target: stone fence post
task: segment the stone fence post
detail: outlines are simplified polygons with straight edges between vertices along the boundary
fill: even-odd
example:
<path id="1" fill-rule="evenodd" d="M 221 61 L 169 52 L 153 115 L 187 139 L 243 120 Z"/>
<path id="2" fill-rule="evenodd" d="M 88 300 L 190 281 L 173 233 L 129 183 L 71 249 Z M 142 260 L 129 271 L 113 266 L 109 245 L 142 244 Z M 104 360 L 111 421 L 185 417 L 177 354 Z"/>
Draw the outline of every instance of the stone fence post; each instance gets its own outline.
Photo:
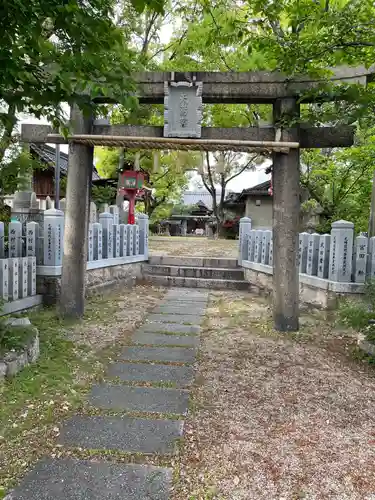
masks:
<path id="1" fill-rule="evenodd" d="M 339 282 L 351 282 L 353 246 L 354 228 L 354 224 L 351 222 L 341 220 L 332 223 L 330 247 L 329 272 L 329 280 Z"/>
<path id="2" fill-rule="evenodd" d="M 43 264 L 49 266 L 62 266 L 64 231 L 64 212 L 56 209 L 50 209 L 45 211 L 44 216 L 43 245 L 44 255 Z"/>
<path id="3" fill-rule="evenodd" d="M 149 226 L 149 219 L 147 214 L 140 214 L 138 215 L 139 237 L 139 251 L 140 255 L 144 255 L 145 256 L 145 260 L 148 260 L 148 248 Z"/>
<path id="4" fill-rule="evenodd" d="M 238 262 L 241 266 L 243 260 L 248 260 L 248 240 L 251 229 L 251 219 L 247 217 L 240 218 L 239 233 L 239 251 Z"/>
<path id="5" fill-rule="evenodd" d="M 103 259 L 113 258 L 113 215 L 108 212 L 104 212 L 99 215 L 99 222 L 102 226 L 103 244 L 103 251 L 102 255 Z"/>

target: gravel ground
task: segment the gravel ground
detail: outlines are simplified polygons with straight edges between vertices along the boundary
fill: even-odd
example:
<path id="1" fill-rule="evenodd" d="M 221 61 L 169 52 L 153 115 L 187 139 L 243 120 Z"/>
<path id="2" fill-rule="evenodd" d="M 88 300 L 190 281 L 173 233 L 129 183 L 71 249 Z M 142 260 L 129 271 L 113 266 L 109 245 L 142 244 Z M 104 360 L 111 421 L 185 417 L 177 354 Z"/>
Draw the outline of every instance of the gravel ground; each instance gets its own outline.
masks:
<path id="1" fill-rule="evenodd" d="M 183 256 L 212 257 L 237 257 L 238 253 L 238 240 L 233 240 L 209 239 L 205 237 L 150 237 L 149 244 L 150 253 L 158 255 Z"/>
<path id="2" fill-rule="evenodd" d="M 271 311 L 266 301 L 237 293 L 214 293 L 208 312 L 209 317 L 203 334 L 196 388 L 194 392 L 193 411 L 187 421 L 185 429 L 185 444 L 181 456 L 179 475 L 172 499 L 285 500 L 305 499 L 312 500 L 375 500 L 375 423 L 374 419 L 375 397 L 375 380 L 373 370 L 353 356 L 354 333 L 335 330 L 322 314 L 303 315 L 300 334 L 281 335 L 271 329 Z"/>

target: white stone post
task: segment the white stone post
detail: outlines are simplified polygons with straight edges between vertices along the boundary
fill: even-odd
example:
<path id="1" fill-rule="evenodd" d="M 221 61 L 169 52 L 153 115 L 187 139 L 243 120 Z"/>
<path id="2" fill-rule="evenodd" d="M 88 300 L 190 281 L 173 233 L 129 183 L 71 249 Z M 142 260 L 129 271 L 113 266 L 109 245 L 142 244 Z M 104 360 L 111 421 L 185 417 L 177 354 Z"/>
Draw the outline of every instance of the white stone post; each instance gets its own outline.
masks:
<path id="1" fill-rule="evenodd" d="M 307 260 L 308 244 L 309 233 L 303 232 L 299 234 L 299 238 L 298 259 L 299 273 L 306 273 L 307 264 Z"/>
<path id="2" fill-rule="evenodd" d="M 252 230 L 249 232 L 248 241 L 248 246 L 247 259 L 244 259 L 254 263 L 255 242 L 255 240 L 256 230 Z"/>
<path id="3" fill-rule="evenodd" d="M 87 260 L 89 261 L 93 261 L 94 259 L 94 240 L 93 242 L 94 237 L 93 230 L 93 224 L 89 222 L 88 229 L 87 248 Z"/>
<path id="4" fill-rule="evenodd" d="M 8 301 L 9 291 L 9 260 L 7 259 L 1 259 L 0 262 L 0 298 L 5 301 Z"/>
<path id="5" fill-rule="evenodd" d="M 355 282 L 360 283 L 364 283 L 366 279 L 367 251 L 368 253 L 368 238 L 364 236 L 358 236 L 355 240 L 355 256 L 356 254 L 355 263 L 355 269 L 354 278 Z"/>
<path id="6" fill-rule="evenodd" d="M 19 263 L 17 258 L 10 258 L 9 260 L 8 258 L 9 266 L 9 298 L 12 300 L 17 300 L 19 296 Z"/>
<path id="7" fill-rule="evenodd" d="M 113 227 L 113 257 L 120 257 L 120 228 L 118 224 L 114 224 Z"/>
<path id="8" fill-rule="evenodd" d="M 134 241 L 132 225 L 127 225 L 127 255 L 132 256 L 134 255 Z"/>
<path id="9" fill-rule="evenodd" d="M 24 258 L 19 258 L 19 298 L 24 298 L 28 296 L 28 257 L 22 257 Z"/>
<path id="10" fill-rule="evenodd" d="M 121 224 L 119 225 L 120 235 L 120 256 L 123 257 L 127 255 L 127 227 L 125 224 Z"/>
<path id="11" fill-rule="evenodd" d="M 97 209 L 96 205 L 92 200 L 90 203 L 89 221 L 91 224 L 97 223 Z"/>
<path id="12" fill-rule="evenodd" d="M 318 273 L 317 275 L 319 278 L 328 279 L 329 263 L 330 244 L 331 236 L 328 234 L 324 234 L 319 236 L 319 252 L 318 269 Z"/>
<path id="13" fill-rule="evenodd" d="M 99 221 L 102 225 L 103 241 L 103 254 L 102 258 L 104 259 L 113 258 L 113 217 L 111 213 L 108 212 L 104 212 L 99 215 Z"/>
<path id="14" fill-rule="evenodd" d="M 319 247 L 320 235 L 316 233 L 312 233 L 314 234 L 309 234 L 308 241 L 307 264 L 306 268 L 306 272 L 308 275 L 317 276 L 319 256 Z"/>
<path id="15" fill-rule="evenodd" d="M 341 220 L 332 223 L 329 268 L 329 278 L 331 281 L 342 282 L 351 282 L 352 265 L 353 243 L 354 224 L 347 221 Z"/>
<path id="16" fill-rule="evenodd" d="M 256 230 L 255 233 L 255 238 L 254 257 L 254 262 L 259 263 L 261 262 L 262 246 L 263 235 L 263 231 L 261 230 Z"/>
<path id="17" fill-rule="evenodd" d="M 270 243 L 272 235 L 272 231 L 270 230 L 266 230 L 262 232 L 262 240 L 261 259 L 261 263 L 267 265 L 268 265 L 269 261 L 269 255 Z"/>
<path id="18" fill-rule="evenodd" d="M 138 215 L 139 237 L 139 251 L 140 255 L 144 255 L 146 261 L 147 259 L 148 261 L 148 249 L 149 227 L 149 220 L 148 215 L 144 214 L 140 214 Z"/>
<path id="19" fill-rule="evenodd" d="M 36 295 L 36 257 L 28 257 L 28 296 L 32 296 Z"/>
<path id="20" fill-rule="evenodd" d="M 273 233 L 271 230 L 271 237 L 269 245 L 269 264 L 272 268 L 273 266 Z"/>
<path id="21" fill-rule="evenodd" d="M 14 221 L 9 223 L 9 233 L 8 237 L 9 249 L 9 257 L 12 258 L 22 257 L 22 223 L 18 221 Z"/>
<path id="22" fill-rule="evenodd" d="M 64 240 L 64 212 L 56 209 L 49 209 L 44 212 L 44 230 L 43 245 L 44 255 L 43 264 L 47 266 L 61 266 L 62 264 Z"/>
<path id="23" fill-rule="evenodd" d="M 248 260 L 248 244 L 249 234 L 251 230 L 251 219 L 247 217 L 240 218 L 239 231 L 239 251 L 238 262 L 240 266 L 243 260 Z"/>
<path id="24" fill-rule="evenodd" d="M 109 207 L 109 212 L 112 214 L 113 218 L 113 224 L 117 225 L 120 223 L 119 218 L 119 207 L 116 205 L 112 205 L 110 206 Z"/>
<path id="25" fill-rule="evenodd" d="M 5 241 L 4 234 L 5 234 L 4 229 L 4 223 L 2 222 L 0 222 L 0 259 L 3 259 L 4 257 L 4 245 Z"/>
<path id="26" fill-rule="evenodd" d="M 93 228 L 93 244 L 94 248 L 93 255 L 94 260 L 102 260 L 103 256 L 102 248 L 103 244 L 102 224 L 98 223 L 94 223 L 92 224 Z"/>
<path id="27" fill-rule="evenodd" d="M 133 228 L 134 247 L 134 255 L 139 255 L 140 251 L 140 232 L 139 227 L 138 225 L 134 225 Z"/>
<path id="28" fill-rule="evenodd" d="M 37 246 L 39 235 L 39 224 L 36 222 L 30 222 L 26 224 L 26 256 L 29 257 L 36 257 L 37 253 Z"/>

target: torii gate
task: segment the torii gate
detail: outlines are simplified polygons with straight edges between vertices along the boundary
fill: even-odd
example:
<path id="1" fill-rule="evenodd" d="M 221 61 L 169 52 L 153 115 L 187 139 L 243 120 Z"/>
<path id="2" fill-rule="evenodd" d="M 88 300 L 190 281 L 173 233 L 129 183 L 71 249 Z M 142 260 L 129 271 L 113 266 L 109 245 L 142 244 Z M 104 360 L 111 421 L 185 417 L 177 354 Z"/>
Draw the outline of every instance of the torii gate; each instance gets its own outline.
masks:
<path id="1" fill-rule="evenodd" d="M 138 98 L 141 103 L 158 104 L 168 104 L 168 93 L 171 87 L 196 87 L 197 106 L 194 110 L 196 120 L 189 132 L 173 135 L 173 125 L 162 127 L 118 125 L 96 125 L 91 117 L 86 118 L 76 104 L 71 108 L 71 134 L 68 138 L 52 133 L 51 127 L 43 125 L 23 125 L 21 139 L 25 142 L 46 142 L 58 144 L 69 143 L 69 160 L 65 230 L 60 307 L 62 314 L 82 317 L 84 310 L 87 226 L 89 205 L 89 191 L 94 144 L 142 149 L 181 149 L 211 151 L 223 150 L 272 152 L 273 158 L 272 184 L 273 188 L 273 242 L 275 250 L 273 264 L 273 295 L 275 328 L 280 331 L 297 331 L 299 326 L 299 277 L 296 265 L 299 217 L 299 188 L 300 148 L 346 147 L 353 145 L 354 129 L 348 126 L 336 127 L 312 127 L 301 125 L 277 131 L 279 121 L 299 119 L 299 100 L 307 91 L 319 88 L 322 82 L 305 77 L 291 80 L 279 73 L 259 72 L 230 73 L 212 72 L 182 73 L 148 72 L 134 75 L 138 88 Z M 254 103 L 273 104 L 274 127 L 224 128 L 200 128 L 201 103 Z M 372 79 L 375 70 L 362 67 L 350 68 L 336 68 L 331 79 L 332 83 L 365 84 Z M 179 114 L 184 113 L 184 126 L 191 126 L 191 110 L 185 96 L 179 105 Z M 94 103 L 115 102 L 110 97 L 93 98 Z M 311 102 L 313 98 L 304 97 L 302 102 Z"/>

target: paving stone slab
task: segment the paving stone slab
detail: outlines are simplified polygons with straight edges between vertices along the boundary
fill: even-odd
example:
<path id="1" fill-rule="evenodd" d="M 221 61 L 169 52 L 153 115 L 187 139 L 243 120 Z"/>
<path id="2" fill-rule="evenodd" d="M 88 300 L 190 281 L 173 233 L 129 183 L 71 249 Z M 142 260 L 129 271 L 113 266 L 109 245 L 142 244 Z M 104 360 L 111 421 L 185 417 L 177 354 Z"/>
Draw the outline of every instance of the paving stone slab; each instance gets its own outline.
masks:
<path id="1" fill-rule="evenodd" d="M 125 417 L 101 416 L 75 416 L 65 422 L 60 433 L 60 443 L 73 447 L 80 447 L 86 449 L 96 449 L 117 450 L 123 452 L 138 453 L 151 453 L 170 454 L 174 452 L 176 440 L 182 436 L 183 428 L 183 420 L 146 419 Z"/>
<path id="2" fill-rule="evenodd" d="M 147 321 L 151 322 L 174 323 L 185 324 L 200 325 L 203 320 L 203 316 L 195 315 L 188 315 L 166 314 L 150 314 L 147 319 Z"/>
<path id="3" fill-rule="evenodd" d="M 168 305 L 170 304 L 160 305 L 153 309 L 153 314 L 173 314 L 182 315 L 205 316 L 206 307 L 200 307 L 196 305 L 191 305 L 190 304 Z"/>
<path id="4" fill-rule="evenodd" d="M 166 301 L 173 301 L 194 302 L 198 302 L 202 304 L 207 304 L 208 300 L 208 296 L 191 295 L 185 294 L 166 294 L 163 299 Z"/>
<path id="5" fill-rule="evenodd" d="M 118 385 L 104 384 L 94 385 L 89 396 L 90 403 L 94 406 L 99 408 L 140 412 L 153 413 L 168 413 L 186 415 L 189 403 L 189 392 L 185 390 L 180 390 L 168 388 L 137 387 L 133 386 Z"/>
<path id="6" fill-rule="evenodd" d="M 152 361 L 169 362 L 192 363 L 195 361 L 195 349 L 174 347 L 127 347 L 123 352 L 121 358 L 125 360 L 140 361 Z"/>
<path id="7" fill-rule="evenodd" d="M 176 334 L 195 335 L 200 333 L 200 326 L 196 325 L 185 325 L 176 323 L 170 324 L 172 323 L 150 322 L 143 325 L 136 331 L 141 333 L 146 332 L 166 332 Z"/>
<path id="8" fill-rule="evenodd" d="M 168 500 L 172 477 L 172 469 L 168 468 L 142 465 L 130 465 L 100 461 L 91 462 L 86 460 L 66 459 L 56 459 L 46 458 L 37 463 L 34 469 L 28 473 L 20 485 L 6 499 L 11 500 Z"/>
<path id="9" fill-rule="evenodd" d="M 107 372 L 109 376 L 118 378 L 124 381 L 145 382 L 172 382 L 178 386 L 188 386 L 194 381 L 194 369 L 189 366 L 178 366 L 158 364 L 138 363 L 131 363 L 121 362 L 112 364 Z"/>
<path id="10" fill-rule="evenodd" d="M 132 341 L 134 344 L 147 345 L 171 346 L 192 347 L 197 347 L 199 344 L 199 337 L 191 335 L 183 335 L 167 334 L 147 332 L 144 333 L 140 332 L 136 332 L 132 337 Z"/>

